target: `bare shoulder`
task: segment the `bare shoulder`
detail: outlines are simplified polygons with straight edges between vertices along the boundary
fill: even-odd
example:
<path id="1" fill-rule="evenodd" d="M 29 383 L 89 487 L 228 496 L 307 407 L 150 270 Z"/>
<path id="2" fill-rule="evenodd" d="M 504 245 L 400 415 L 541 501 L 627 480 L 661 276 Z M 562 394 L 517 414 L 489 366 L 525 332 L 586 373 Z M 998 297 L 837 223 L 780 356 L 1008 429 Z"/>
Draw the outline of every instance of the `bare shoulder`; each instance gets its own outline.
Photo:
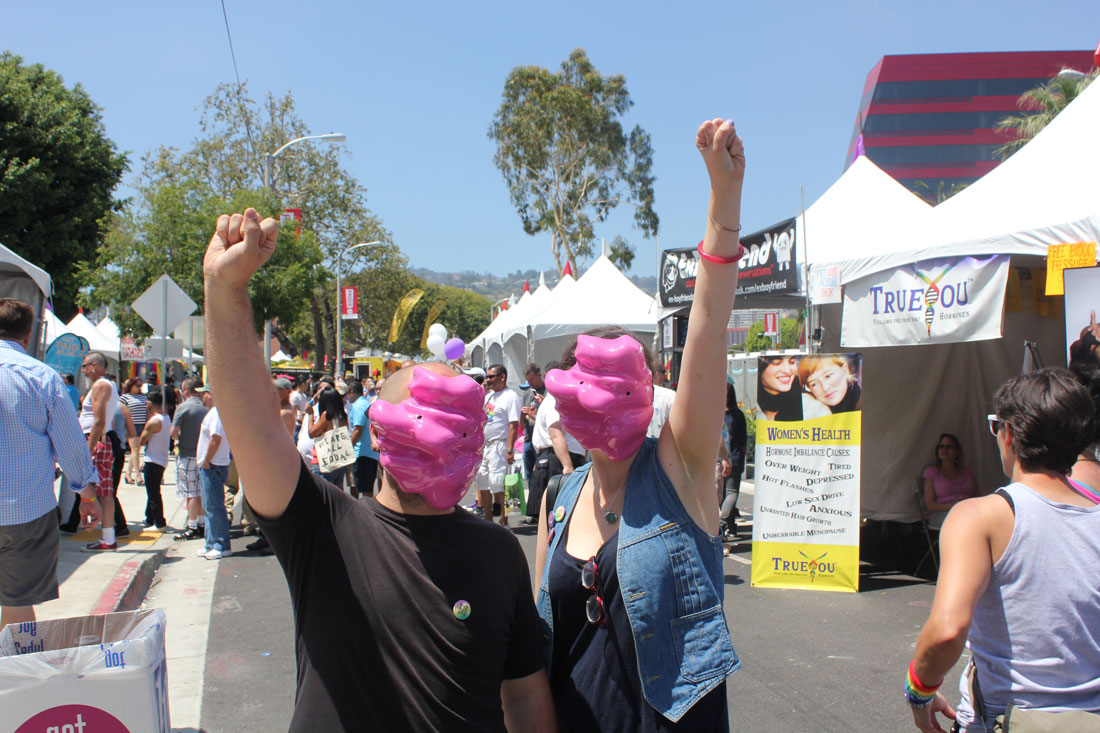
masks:
<path id="1" fill-rule="evenodd" d="M 990 495 L 966 499 L 956 504 L 950 511 L 943 525 L 943 533 L 970 532 L 978 531 L 988 535 L 1007 526 L 1010 532 L 1014 522 L 1014 516 L 1012 508 L 1002 496 L 991 494 Z"/>

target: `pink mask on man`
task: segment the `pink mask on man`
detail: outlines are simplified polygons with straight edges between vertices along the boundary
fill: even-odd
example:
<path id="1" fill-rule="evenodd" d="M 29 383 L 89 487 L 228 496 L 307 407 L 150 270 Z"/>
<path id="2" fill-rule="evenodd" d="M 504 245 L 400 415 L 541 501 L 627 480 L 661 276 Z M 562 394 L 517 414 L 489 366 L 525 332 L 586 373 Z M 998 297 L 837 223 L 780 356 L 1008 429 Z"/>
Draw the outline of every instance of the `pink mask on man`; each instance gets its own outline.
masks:
<path id="1" fill-rule="evenodd" d="M 614 461 L 625 460 L 637 452 L 645 438 L 653 410 L 652 375 L 646 364 L 643 348 L 639 342 L 625 334 L 612 340 L 580 334 L 575 351 L 576 364 L 568 370 L 550 370 L 545 377 L 546 389 L 555 397 L 564 429 L 588 449 L 600 449 Z"/>
<path id="2" fill-rule="evenodd" d="M 455 506 L 465 493 L 480 465 L 484 440 L 483 430 L 487 420 L 483 407 L 484 391 L 474 380 L 464 375 L 449 377 L 425 368 L 415 367 L 409 385 L 410 397 L 398 404 L 377 399 L 370 408 L 370 421 L 376 428 L 382 466 L 392 475 L 402 490 L 421 494 L 429 505 L 438 510 Z"/>

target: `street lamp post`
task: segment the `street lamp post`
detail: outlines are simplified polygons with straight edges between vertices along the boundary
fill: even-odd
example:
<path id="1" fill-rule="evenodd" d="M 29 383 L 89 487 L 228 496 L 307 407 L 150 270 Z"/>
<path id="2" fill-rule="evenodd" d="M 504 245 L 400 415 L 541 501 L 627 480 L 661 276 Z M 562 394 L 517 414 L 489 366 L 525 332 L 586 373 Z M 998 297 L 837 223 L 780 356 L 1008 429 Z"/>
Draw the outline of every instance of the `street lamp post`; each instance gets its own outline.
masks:
<path id="1" fill-rule="evenodd" d="M 348 246 L 339 252 L 337 263 L 337 291 L 338 301 L 336 331 L 336 378 L 342 378 L 343 374 L 342 349 L 342 317 L 343 297 L 341 284 L 342 272 L 342 259 L 345 253 L 359 248 L 380 245 L 381 241 L 372 241 Z"/>
<path id="2" fill-rule="evenodd" d="M 317 135 L 308 135 L 293 139 L 271 153 L 264 152 L 263 184 L 265 191 L 273 191 L 273 164 L 276 157 L 288 148 L 300 142 L 311 140 L 318 140 L 332 143 L 345 142 L 347 137 L 342 133 L 329 133 Z M 265 367 L 270 369 L 272 326 L 270 319 L 265 319 L 264 334 L 264 353 Z"/>

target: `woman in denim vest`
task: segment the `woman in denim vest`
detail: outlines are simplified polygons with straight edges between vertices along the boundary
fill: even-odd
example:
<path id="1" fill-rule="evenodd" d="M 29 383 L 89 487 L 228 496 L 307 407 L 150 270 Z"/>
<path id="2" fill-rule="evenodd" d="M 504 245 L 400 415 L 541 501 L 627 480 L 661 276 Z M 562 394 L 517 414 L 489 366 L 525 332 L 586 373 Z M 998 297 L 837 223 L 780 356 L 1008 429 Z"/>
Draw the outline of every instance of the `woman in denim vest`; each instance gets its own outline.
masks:
<path id="1" fill-rule="evenodd" d="M 652 360 L 642 345 L 620 328 L 603 328 L 581 336 L 563 355 L 562 368 L 546 374 L 546 389 L 555 396 L 563 427 L 591 453 L 591 463 L 566 476 L 552 506 L 542 505 L 535 576 L 540 579 L 537 603 L 546 634 L 548 661 L 559 725 L 564 730 L 728 730 L 725 678 L 739 667 L 723 612 L 722 548 L 713 478 L 722 427 L 725 374 L 725 330 L 733 303 L 740 259 L 740 202 L 745 165 L 744 148 L 731 120 L 714 119 L 702 123 L 695 139 L 710 178 L 711 194 L 677 395 L 659 439 L 644 438 L 652 411 Z"/>

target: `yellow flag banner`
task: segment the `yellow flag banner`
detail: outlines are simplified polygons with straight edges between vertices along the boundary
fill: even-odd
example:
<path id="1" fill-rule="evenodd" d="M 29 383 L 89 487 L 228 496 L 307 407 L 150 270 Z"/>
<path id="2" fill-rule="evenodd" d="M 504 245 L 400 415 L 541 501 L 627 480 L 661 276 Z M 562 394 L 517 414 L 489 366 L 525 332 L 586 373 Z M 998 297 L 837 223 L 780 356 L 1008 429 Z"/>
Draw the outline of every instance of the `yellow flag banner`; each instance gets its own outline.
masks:
<path id="1" fill-rule="evenodd" d="M 762 357 L 759 372 L 755 454 L 755 484 L 751 581 L 752 586 L 857 592 L 859 582 L 860 463 L 861 441 L 861 358 L 856 354 Z"/>
<path id="2" fill-rule="evenodd" d="M 1093 267 L 1097 264 L 1096 256 L 1097 242 L 1081 242 L 1055 245 L 1048 246 L 1046 282 L 1045 293 L 1048 296 L 1064 294 L 1063 270 L 1071 268 Z"/>
<path id="3" fill-rule="evenodd" d="M 424 293 L 423 289 L 415 288 L 407 292 L 400 301 L 395 311 L 388 336 L 388 342 L 393 344 L 397 340 L 408 316 L 412 309 L 422 297 Z"/>
<path id="4" fill-rule="evenodd" d="M 442 300 L 437 300 L 430 308 L 426 317 L 420 345 L 421 350 L 427 348 L 427 341 L 429 334 L 429 330 L 446 306 L 446 301 Z"/>

